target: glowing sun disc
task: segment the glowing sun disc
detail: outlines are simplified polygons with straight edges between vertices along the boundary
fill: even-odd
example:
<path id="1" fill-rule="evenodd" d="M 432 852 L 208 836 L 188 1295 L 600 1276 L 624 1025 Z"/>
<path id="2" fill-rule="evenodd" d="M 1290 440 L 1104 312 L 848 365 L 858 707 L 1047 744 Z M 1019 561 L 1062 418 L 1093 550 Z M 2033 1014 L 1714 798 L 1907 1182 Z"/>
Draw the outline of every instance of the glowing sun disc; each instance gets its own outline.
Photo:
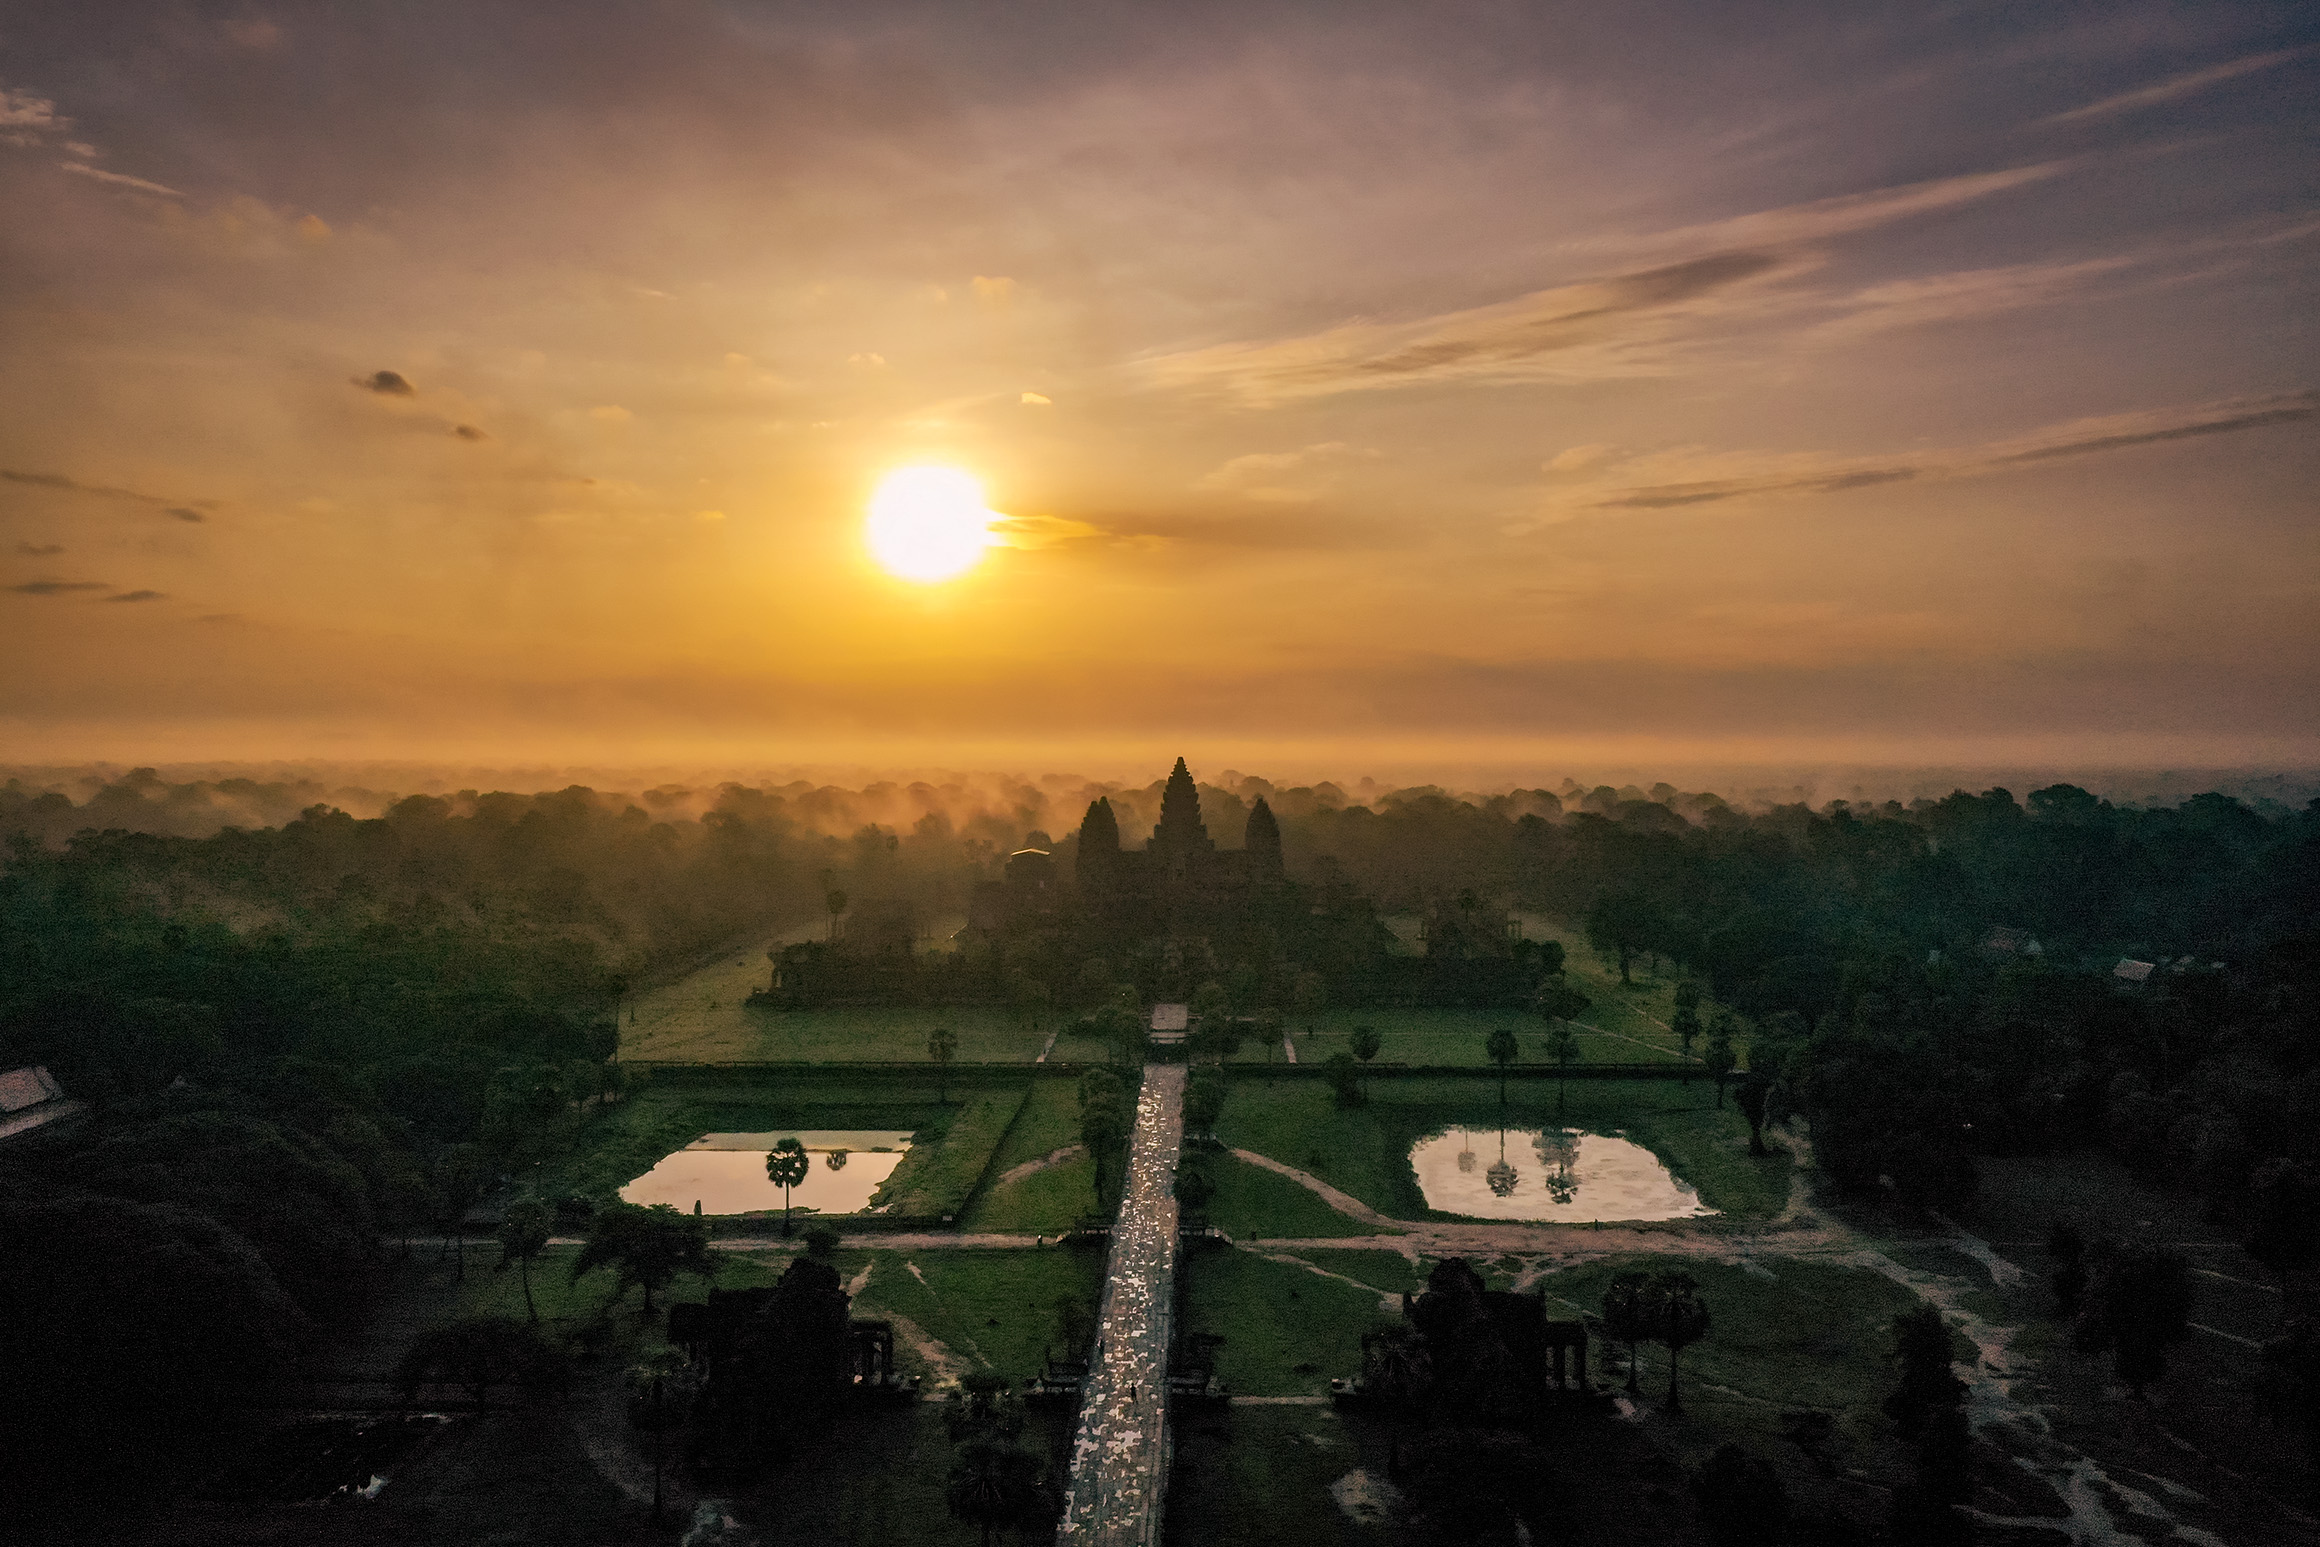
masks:
<path id="1" fill-rule="evenodd" d="M 898 469 L 883 478 L 870 500 L 866 536 L 869 549 L 881 567 L 900 578 L 926 584 L 959 576 L 979 562 L 991 543 L 990 523 L 995 515 L 985 507 L 982 490 L 973 478 L 953 468 L 923 466 Z"/>

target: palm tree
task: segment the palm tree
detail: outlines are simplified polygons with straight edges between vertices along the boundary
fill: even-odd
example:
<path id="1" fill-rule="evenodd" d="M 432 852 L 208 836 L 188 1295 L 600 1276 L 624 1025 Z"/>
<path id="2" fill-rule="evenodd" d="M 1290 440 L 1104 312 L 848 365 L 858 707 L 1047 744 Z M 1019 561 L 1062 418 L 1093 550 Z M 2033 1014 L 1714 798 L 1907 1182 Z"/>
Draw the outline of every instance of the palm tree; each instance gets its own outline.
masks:
<path id="1" fill-rule="evenodd" d="M 554 1218 L 553 1211 L 537 1198 L 521 1198 L 509 1204 L 497 1233 L 503 1256 L 503 1262 L 512 1260 L 518 1265 L 530 1323 L 536 1326 L 539 1319 L 529 1283 L 529 1263 L 540 1254 L 548 1243 Z"/>
<path id="2" fill-rule="evenodd" d="M 960 1446 L 946 1482 L 946 1502 L 953 1516 L 979 1529 L 983 1547 L 989 1547 L 996 1529 L 1028 1523 L 1040 1502 L 1039 1464 L 1033 1456 L 1015 1446 L 979 1438 Z"/>
<path id="3" fill-rule="evenodd" d="M 1578 1049 L 1577 1039 L 1567 1025 L 1559 1025 L 1546 1035 L 1544 1051 L 1558 1067 L 1558 1119 L 1563 1115 L 1565 1108 L 1565 1085 L 1569 1065 L 1575 1059 Z"/>
<path id="4" fill-rule="evenodd" d="M 1678 1357 L 1681 1349 L 1705 1337 L 1711 1318 L 1695 1280 L 1686 1271 L 1674 1270 L 1654 1274 L 1647 1291 L 1653 1339 L 1669 1349 L 1670 1365 L 1668 1406 L 1671 1413 L 1681 1412 L 1677 1380 Z"/>
<path id="5" fill-rule="evenodd" d="M 1506 1098 L 1505 1084 L 1507 1069 L 1519 1055 L 1519 1044 L 1515 1034 L 1511 1029 L 1502 1028 L 1491 1031 L 1486 1043 L 1486 1056 L 1500 1068 L 1500 1095 L 1502 1107 Z"/>
<path id="6" fill-rule="evenodd" d="M 1604 1331 L 1607 1338 L 1626 1344 L 1629 1356 L 1626 1390 L 1632 1394 L 1639 1392 L 1637 1376 L 1637 1346 L 1651 1334 L 1644 1315 L 1647 1276 L 1639 1271 L 1626 1271 L 1614 1276 L 1602 1295 Z"/>
<path id="7" fill-rule="evenodd" d="M 767 1179 L 784 1191 L 784 1236 L 791 1234 L 791 1190 L 806 1181 L 810 1173 L 810 1160 L 800 1141 L 794 1137 L 784 1137 L 768 1152 L 766 1166 Z"/>
<path id="8" fill-rule="evenodd" d="M 937 1028 L 930 1035 L 927 1045 L 928 1054 L 938 1065 L 938 1104 L 947 1104 L 947 1070 L 958 1049 L 958 1039 L 949 1028 Z"/>

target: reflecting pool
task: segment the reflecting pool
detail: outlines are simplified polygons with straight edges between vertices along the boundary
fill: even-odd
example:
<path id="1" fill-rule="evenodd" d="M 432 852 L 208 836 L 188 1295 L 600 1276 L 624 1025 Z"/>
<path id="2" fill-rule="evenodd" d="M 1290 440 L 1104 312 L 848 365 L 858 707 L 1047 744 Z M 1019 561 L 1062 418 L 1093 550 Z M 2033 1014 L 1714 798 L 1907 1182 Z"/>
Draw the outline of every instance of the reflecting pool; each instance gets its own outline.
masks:
<path id="1" fill-rule="evenodd" d="M 797 1210 L 833 1214 L 861 1213 L 910 1148 L 911 1132 L 884 1130 L 790 1130 L 759 1133 L 711 1133 L 664 1157 L 650 1171 L 619 1189 L 623 1201 L 642 1205 L 669 1204 L 691 1213 L 697 1202 L 704 1215 L 727 1215 L 782 1209 L 783 1192 L 765 1176 L 766 1156 L 782 1138 L 797 1138 L 805 1148 L 811 1163 L 807 1180 L 791 1189 L 790 1202 Z"/>
<path id="2" fill-rule="evenodd" d="M 1603 1135 L 1567 1128 L 1543 1130 L 1478 1127 L 1449 1129 L 1418 1140 L 1409 1157 L 1427 1205 L 1439 1211 L 1480 1218 L 1571 1223 L 1662 1220 L 1716 1214 L 1702 1203 L 1695 1188 L 1673 1175 L 1650 1151 L 1619 1134 Z"/>

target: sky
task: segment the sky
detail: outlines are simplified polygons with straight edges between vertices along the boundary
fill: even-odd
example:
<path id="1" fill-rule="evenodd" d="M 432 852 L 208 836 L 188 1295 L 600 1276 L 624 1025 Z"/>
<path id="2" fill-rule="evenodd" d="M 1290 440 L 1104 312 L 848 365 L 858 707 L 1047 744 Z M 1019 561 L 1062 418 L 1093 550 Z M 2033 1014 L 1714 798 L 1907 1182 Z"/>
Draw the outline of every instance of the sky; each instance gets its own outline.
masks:
<path id="1" fill-rule="evenodd" d="M 821 761 L 1142 770 L 1175 756 L 1288 772 L 1749 763 L 2320 767 L 2320 284 L 2320 17 L 2300 4 L 1195 4 L 14 4 L 0 11 L 0 738 L 9 759 L 372 758 Z M 895 468 L 934 465 L 980 481 L 998 544 L 962 578 L 924 585 L 885 573 L 863 539 L 870 493 Z"/>

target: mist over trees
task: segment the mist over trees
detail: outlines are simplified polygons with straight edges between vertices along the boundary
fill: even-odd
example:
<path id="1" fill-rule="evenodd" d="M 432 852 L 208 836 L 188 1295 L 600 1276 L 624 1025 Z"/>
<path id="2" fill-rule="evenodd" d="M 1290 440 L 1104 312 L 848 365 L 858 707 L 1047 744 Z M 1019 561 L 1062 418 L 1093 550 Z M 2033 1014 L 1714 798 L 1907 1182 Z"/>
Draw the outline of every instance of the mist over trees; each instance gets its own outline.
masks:
<path id="1" fill-rule="evenodd" d="M 1549 1017 L 1585 1012 L 1539 998 L 1559 981 L 1543 941 L 1509 945 L 1508 911 L 1559 917 L 1616 971 L 1685 975 L 1738 1018 L 1708 1025 L 1709 1046 L 1746 1046 L 1735 1093 L 1754 1130 L 1802 1116 L 1829 1178 L 1909 1212 L 1946 1208 L 1972 1192 L 1977 1156 L 2100 1145 L 2164 1185 L 2204 1196 L 2219 1224 L 2289 1261 L 2279 1224 L 2320 1166 L 2320 806 L 2259 808 L 2215 793 L 2134 809 L 2067 785 L 1880 804 L 1741 806 L 1664 786 L 1475 796 L 1236 783 L 1200 791 L 1209 829 L 1229 848 L 1260 795 L 1277 820 L 1287 890 L 1193 953 L 1140 943 L 1110 956 L 1064 926 L 923 959 L 910 949 L 919 927 L 962 914 L 1017 847 L 1042 847 L 1068 877 L 1085 804 L 1102 794 L 1130 847 L 1157 821 L 1160 790 L 1051 780 L 812 786 L 381 796 L 359 816 L 315 800 L 264 826 L 218 823 L 313 794 L 306 786 L 174 786 L 141 774 L 71 796 L 12 783 L 0 792 L 0 1068 L 44 1063 L 96 1116 L 67 1140 L 0 1150 L 0 1318 L 51 1330 L 0 1375 L 26 1396 L 11 1454 L 60 1469 L 101 1443 L 142 1458 L 133 1484 L 165 1489 L 216 1440 L 197 1415 L 260 1389 L 292 1362 L 307 1328 L 349 1313 L 367 1268 L 403 1239 L 453 1228 L 469 1206 L 559 1147 L 618 1086 L 616 1021 L 627 993 L 742 940 L 823 922 L 832 892 L 848 896 L 849 938 L 896 934 L 895 972 L 918 1002 L 979 1002 L 1076 1017 L 1172 986 L 1258 1019 L 1435 995 Z M 114 1263 L 156 1296 L 151 1339 L 124 1338 L 130 1292 L 78 1295 Z M 1423 918 L 1416 957 L 1382 922 L 1392 912 Z"/>

